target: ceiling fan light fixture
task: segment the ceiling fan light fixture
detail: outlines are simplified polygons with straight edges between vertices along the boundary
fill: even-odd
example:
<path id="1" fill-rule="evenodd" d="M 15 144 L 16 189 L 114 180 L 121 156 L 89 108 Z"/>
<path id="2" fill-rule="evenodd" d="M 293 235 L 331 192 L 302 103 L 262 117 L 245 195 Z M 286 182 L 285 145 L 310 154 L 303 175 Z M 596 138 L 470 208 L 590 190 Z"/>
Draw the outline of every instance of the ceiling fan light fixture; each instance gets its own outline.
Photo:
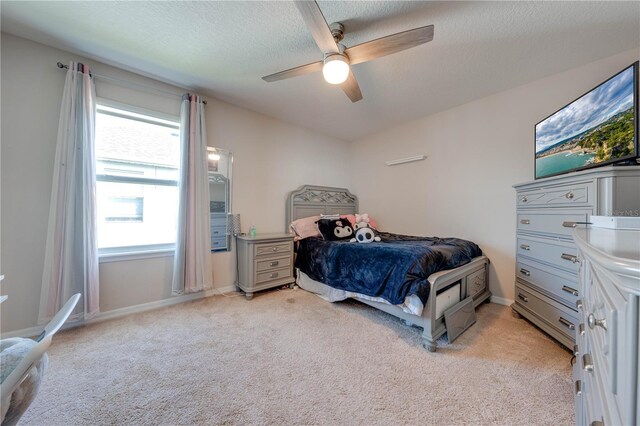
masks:
<path id="1" fill-rule="evenodd" d="M 324 63 L 322 71 L 325 81 L 335 85 L 344 83 L 347 79 L 350 71 L 349 63 L 348 59 L 345 55 L 336 53 L 328 56 L 324 59 Z"/>

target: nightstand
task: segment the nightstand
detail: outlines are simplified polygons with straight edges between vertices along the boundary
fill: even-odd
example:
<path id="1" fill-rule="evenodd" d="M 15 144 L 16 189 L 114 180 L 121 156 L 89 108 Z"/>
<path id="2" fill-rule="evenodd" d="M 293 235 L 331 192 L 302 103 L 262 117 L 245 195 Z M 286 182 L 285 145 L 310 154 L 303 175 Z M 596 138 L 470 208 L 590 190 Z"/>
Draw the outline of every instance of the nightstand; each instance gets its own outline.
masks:
<path id="1" fill-rule="evenodd" d="M 247 300 L 252 299 L 254 292 L 287 284 L 292 284 L 294 280 L 293 273 L 293 236 L 285 233 L 275 233 L 271 234 L 259 234 L 254 237 L 247 235 L 237 236 L 238 263 L 239 274 L 238 285 L 245 293 Z"/>

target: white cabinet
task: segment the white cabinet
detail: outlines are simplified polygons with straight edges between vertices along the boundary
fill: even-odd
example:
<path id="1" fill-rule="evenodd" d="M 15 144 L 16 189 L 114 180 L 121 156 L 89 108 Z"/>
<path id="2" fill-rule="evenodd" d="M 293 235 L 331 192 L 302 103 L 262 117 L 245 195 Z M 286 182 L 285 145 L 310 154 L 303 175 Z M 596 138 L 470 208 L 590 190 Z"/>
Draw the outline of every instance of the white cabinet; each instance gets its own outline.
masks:
<path id="1" fill-rule="evenodd" d="M 573 230 L 577 224 L 588 222 L 591 215 L 604 215 L 627 216 L 640 215 L 640 166 L 608 166 L 516 185 L 516 248 L 515 301 L 512 307 L 517 314 L 522 315 L 568 348 L 574 346 L 578 314 L 576 302 L 583 297 L 578 284 L 577 249 L 572 237 Z"/>
<path id="2" fill-rule="evenodd" d="M 587 228 L 574 230 L 574 238 L 577 245 L 580 265 L 579 278 L 579 289 L 582 298 L 578 304 L 579 319 L 577 341 L 574 351 L 576 355 L 576 362 L 574 366 L 576 420 L 578 425 L 604 424 L 609 425 L 631 425 L 640 422 L 638 411 L 639 383 L 638 361 L 639 355 L 640 320 L 638 307 L 640 296 L 640 230 L 634 231 Z"/>

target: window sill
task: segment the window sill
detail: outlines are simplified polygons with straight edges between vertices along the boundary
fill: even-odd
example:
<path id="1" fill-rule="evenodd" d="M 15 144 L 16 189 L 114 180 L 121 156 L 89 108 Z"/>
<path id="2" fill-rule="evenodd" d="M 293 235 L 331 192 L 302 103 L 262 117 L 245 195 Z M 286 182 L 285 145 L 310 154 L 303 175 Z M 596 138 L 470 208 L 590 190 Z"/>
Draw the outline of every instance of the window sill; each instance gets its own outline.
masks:
<path id="1" fill-rule="evenodd" d="M 165 248 L 161 249 L 156 249 L 129 251 L 123 251 L 107 253 L 99 253 L 99 263 L 119 262 L 164 257 L 172 257 L 175 251 L 174 248 Z"/>

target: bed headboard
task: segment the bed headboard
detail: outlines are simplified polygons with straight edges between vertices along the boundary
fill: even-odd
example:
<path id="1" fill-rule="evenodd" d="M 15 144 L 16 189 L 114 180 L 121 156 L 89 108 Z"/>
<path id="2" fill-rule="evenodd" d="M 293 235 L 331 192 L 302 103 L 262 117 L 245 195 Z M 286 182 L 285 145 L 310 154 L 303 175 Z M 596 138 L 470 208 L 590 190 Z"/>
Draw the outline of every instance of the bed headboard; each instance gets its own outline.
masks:
<path id="1" fill-rule="evenodd" d="M 344 188 L 340 188 L 310 185 L 304 185 L 289 193 L 287 198 L 285 230 L 288 232 L 290 223 L 297 219 L 305 217 L 323 214 L 354 214 L 358 212 L 358 202 L 357 197 Z"/>

